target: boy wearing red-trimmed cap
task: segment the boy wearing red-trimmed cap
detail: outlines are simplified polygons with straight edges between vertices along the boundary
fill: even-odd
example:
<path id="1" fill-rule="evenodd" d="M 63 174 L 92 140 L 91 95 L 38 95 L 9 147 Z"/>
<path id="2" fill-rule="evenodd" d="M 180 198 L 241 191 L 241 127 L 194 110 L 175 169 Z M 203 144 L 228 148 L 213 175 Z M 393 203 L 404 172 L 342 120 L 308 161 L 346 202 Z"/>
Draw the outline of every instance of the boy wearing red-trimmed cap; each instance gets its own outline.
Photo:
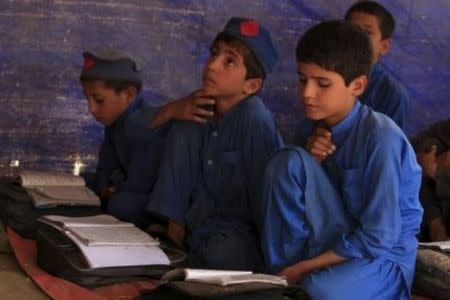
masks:
<path id="1" fill-rule="evenodd" d="M 104 137 L 99 153 L 97 169 L 91 186 L 101 197 L 104 210 L 117 217 L 144 227 L 148 226 L 149 218 L 144 211 L 148 196 L 155 181 L 163 145 L 168 126 L 159 126 L 175 118 L 202 122 L 212 114 L 199 106 L 214 102 L 210 99 L 196 99 L 197 103 L 190 99 L 183 99 L 158 108 L 150 106 L 140 93 L 142 85 L 141 75 L 136 62 L 127 55 L 117 50 L 111 49 L 94 52 L 83 52 L 84 63 L 80 76 L 83 91 L 88 101 L 89 111 L 99 123 L 105 126 Z"/>
<path id="2" fill-rule="evenodd" d="M 189 249 L 189 262 L 192 267 L 205 268 L 261 270 L 262 262 L 256 223 L 261 219 L 259 213 L 260 185 L 265 164 L 275 150 L 283 145 L 272 115 L 257 95 L 263 85 L 264 80 L 279 59 L 268 30 L 255 20 L 240 18 L 231 18 L 222 32 L 217 35 L 210 49 L 210 55 L 204 67 L 202 88 L 192 94 L 192 98 L 205 96 L 214 98 L 216 102 L 214 109 L 216 115 L 203 126 L 185 122 L 175 122 L 169 134 L 158 179 L 149 202 L 148 210 L 169 218 L 168 236 L 181 246 L 186 242 Z"/>

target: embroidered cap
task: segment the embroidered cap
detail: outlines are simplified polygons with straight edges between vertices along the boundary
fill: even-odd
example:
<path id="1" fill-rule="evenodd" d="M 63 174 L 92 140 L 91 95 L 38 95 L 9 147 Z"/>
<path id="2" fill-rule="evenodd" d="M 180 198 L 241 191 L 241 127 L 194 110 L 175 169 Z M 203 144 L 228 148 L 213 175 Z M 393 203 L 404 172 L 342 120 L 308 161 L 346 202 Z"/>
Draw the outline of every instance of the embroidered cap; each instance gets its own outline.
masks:
<path id="1" fill-rule="evenodd" d="M 255 56 L 263 68 L 266 75 L 271 73 L 278 60 L 278 52 L 272 40 L 269 32 L 266 28 L 256 21 L 252 19 L 236 17 L 231 17 L 225 26 L 222 33 L 230 35 L 236 38 L 246 45 Z"/>
<path id="2" fill-rule="evenodd" d="M 95 52 L 83 52 L 84 61 L 80 77 L 81 80 L 90 80 L 94 79 L 107 80 L 114 80 L 136 82 L 142 84 L 142 80 L 140 76 L 140 68 L 134 60 L 124 53 L 120 51 L 112 49 L 104 49 Z"/>

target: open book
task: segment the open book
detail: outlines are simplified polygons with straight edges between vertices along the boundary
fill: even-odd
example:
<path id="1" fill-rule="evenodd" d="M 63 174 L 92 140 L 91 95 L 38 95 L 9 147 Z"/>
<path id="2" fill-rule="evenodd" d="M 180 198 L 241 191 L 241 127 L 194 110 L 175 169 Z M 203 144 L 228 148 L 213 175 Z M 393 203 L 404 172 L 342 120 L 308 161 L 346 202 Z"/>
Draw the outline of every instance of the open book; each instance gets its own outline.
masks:
<path id="1" fill-rule="evenodd" d="M 39 222 L 47 224 L 55 228 L 72 240 L 80 250 L 91 268 L 108 267 L 135 266 L 158 265 L 169 265 L 170 261 L 166 254 L 159 247 L 159 241 L 155 239 L 132 224 L 127 222 L 123 222 L 109 215 L 103 215 L 84 217 L 69 217 L 48 215 L 40 218 Z"/>
<path id="2" fill-rule="evenodd" d="M 67 173 L 50 171 L 38 171 L 26 170 L 21 172 L 18 179 L 21 184 L 28 192 L 32 199 L 33 203 L 36 207 L 48 206 L 65 205 L 94 206 L 100 206 L 100 201 L 96 194 L 88 188 L 86 187 L 84 178 Z"/>
<path id="3" fill-rule="evenodd" d="M 38 221 L 48 224 L 61 231 L 67 231 L 87 246 L 99 246 L 114 245 L 137 246 L 141 245 L 154 246 L 159 246 L 159 241 L 155 239 L 145 232 L 137 228 L 131 223 L 121 221 L 110 215 L 101 215 L 82 217 L 71 217 L 51 215 L 42 216 Z"/>
<path id="4" fill-rule="evenodd" d="M 450 251 L 450 241 L 441 241 L 437 242 L 433 242 L 419 243 L 419 246 L 427 248 L 431 248 L 438 249 L 444 251 Z"/>
<path id="5" fill-rule="evenodd" d="M 207 283 L 215 285 L 224 286 L 249 283 L 265 283 L 283 286 L 287 286 L 287 280 L 284 278 L 279 276 L 264 274 L 253 273 L 249 271 L 239 271 L 217 270 L 193 269 L 185 269 L 182 268 L 169 271 L 163 275 L 161 279 L 165 281 L 172 281 L 181 280 L 195 282 Z"/>

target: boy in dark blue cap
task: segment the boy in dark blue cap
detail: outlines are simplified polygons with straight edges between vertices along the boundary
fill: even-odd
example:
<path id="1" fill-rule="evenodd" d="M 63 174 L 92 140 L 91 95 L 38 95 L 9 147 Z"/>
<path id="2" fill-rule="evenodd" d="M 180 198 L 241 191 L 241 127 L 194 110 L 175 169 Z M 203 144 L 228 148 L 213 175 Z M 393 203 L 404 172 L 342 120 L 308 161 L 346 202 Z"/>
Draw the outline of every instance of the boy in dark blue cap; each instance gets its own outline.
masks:
<path id="1" fill-rule="evenodd" d="M 272 115 L 256 95 L 261 88 L 265 78 L 272 70 L 278 58 L 277 53 L 267 29 L 254 20 L 242 18 L 231 18 L 222 32 L 218 34 L 211 47 L 210 56 L 203 70 L 203 88 L 195 95 L 208 95 L 216 100 L 215 117 L 204 126 L 185 123 L 174 124 L 168 137 L 161 169 L 147 209 L 169 218 L 168 234 L 179 246 L 183 245 L 186 234 L 190 265 L 194 267 L 205 268 L 258 270 L 262 262 L 257 231 L 257 222 L 261 220 L 259 208 L 262 175 L 266 163 L 272 154 L 282 143 Z"/>
<path id="2" fill-rule="evenodd" d="M 423 212 L 418 199 L 421 177 L 421 171 L 412 148 L 402 130 L 389 118 L 360 103 L 357 98 L 364 92 L 372 62 L 372 48 L 366 33 L 359 27 L 347 21 L 330 21 L 319 24 L 308 30 L 299 41 L 296 50 L 299 79 L 299 98 L 304 107 L 308 121 L 305 125 L 305 131 L 311 133 L 318 127 L 325 128 L 331 132 L 337 150 L 320 165 L 310 153 L 301 148 L 289 148 L 277 153 L 267 166 L 264 185 L 264 202 L 263 251 L 269 271 L 285 275 L 290 283 L 301 283 L 312 299 L 409 299 L 413 276 L 418 243 L 415 236 L 418 232 Z"/>
<path id="3" fill-rule="evenodd" d="M 84 93 L 88 101 L 89 111 L 99 123 L 105 126 L 104 139 L 100 149 L 95 178 L 91 184 L 93 189 L 100 195 L 103 207 L 107 212 L 121 219 L 133 222 L 140 226 L 146 226 L 148 221 L 144 209 L 148 196 L 155 181 L 163 145 L 163 140 L 167 130 L 166 126 L 159 126 L 174 118 L 185 119 L 202 122 L 212 114 L 199 106 L 214 103 L 214 100 L 202 98 L 194 102 L 190 99 L 182 99 L 159 108 L 151 107 L 140 94 L 142 82 L 138 68 L 134 60 L 122 52 L 110 48 L 96 53 L 84 52 L 84 64 L 81 72 L 80 79 Z"/>

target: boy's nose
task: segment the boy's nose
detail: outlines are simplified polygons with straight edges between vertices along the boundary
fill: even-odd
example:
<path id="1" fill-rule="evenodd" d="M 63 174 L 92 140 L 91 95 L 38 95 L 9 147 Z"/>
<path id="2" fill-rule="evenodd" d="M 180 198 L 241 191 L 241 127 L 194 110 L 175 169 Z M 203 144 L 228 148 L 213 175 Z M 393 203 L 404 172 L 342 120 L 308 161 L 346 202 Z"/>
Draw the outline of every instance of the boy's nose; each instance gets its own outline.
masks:
<path id="1" fill-rule="evenodd" d="M 94 101 L 89 100 L 88 103 L 88 109 L 91 114 L 94 114 L 96 112 L 97 108 L 95 103 L 94 102 Z"/>
<path id="2" fill-rule="evenodd" d="M 214 56 L 216 57 L 211 57 L 208 62 L 208 69 L 215 70 L 216 70 L 220 60 L 220 56 Z"/>
<path id="3" fill-rule="evenodd" d="M 305 99 L 309 98 L 314 97 L 315 93 L 315 90 L 312 84 L 307 82 L 303 84 L 300 84 L 299 87 L 299 96 L 300 96 Z"/>

